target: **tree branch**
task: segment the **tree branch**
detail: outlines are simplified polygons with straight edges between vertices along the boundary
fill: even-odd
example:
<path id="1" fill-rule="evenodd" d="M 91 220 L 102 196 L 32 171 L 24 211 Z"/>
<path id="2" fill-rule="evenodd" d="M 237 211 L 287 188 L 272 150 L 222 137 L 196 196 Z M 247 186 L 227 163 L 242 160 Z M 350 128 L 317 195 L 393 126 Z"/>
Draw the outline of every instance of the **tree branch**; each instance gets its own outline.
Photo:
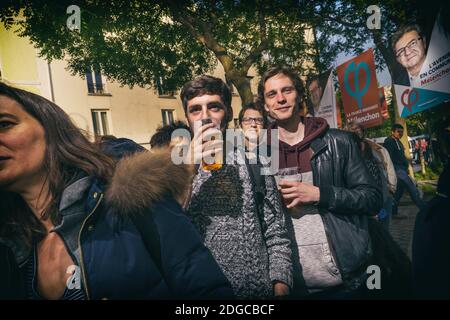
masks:
<path id="1" fill-rule="evenodd" d="M 216 0 L 211 0 L 209 1 L 210 7 L 210 15 L 212 19 L 211 20 L 213 24 L 217 19 L 217 13 L 216 15 L 217 10 L 216 9 L 216 4 L 217 6 Z"/>
<path id="2" fill-rule="evenodd" d="M 395 59 L 393 54 L 390 50 L 383 42 L 380 32 L 377 30 L 373 29 L 369 31 L 371 32 L 374 43 L 376 46 L 380 51 L 384 59 L 390 73 L 393 74 L 393 72 L 395 64 Z"/>
<path id="3" fill-rule="evenodd" d="M 267 33 L 267 29 L 264 12 L 264 1 L 261 1 L 259 6 L 258 15 L 259 30 L 261 41 L 259 45 L 245 58 L 243 64 L 242 69 L 246 74 L 250 68 L 260 56 L 265 49 L 267 48 L 268 44 Z"/>
<path id="4" fill-rule="evenodd" d="M 175 1 L 169 1 L 170 5 L 170 10 L 174 19 L 179 22 L 184 26 L 185 26 L 190 34 L 207 48 L 213 52 L 224 68 L 225 72 L 229 72 L 233 70 L 234 66 L 233 62 L 231 58 L 227 53 L 226 49 L 220 45 L 214 37 L 212 31 L 213 23 L 205 22 L 199 19 L 195 19 L 189 12 L 186 7 L 180 10 L 176 6 Z M 197 30 L 201 28 L 201 31 Z"/>
<path id="5" fill-rule="evenodd" d="M 315 18 L 317 18 L 319 22 L 323 22 L 323 20 L 327 20 L 331 21 L 336 22 L 344 26 L 351 28 L 357 28 L 361 27 L 361 25 L 357 23 L 352 23 L 344 20 L 338 17 L 329 15 L 322 15 L 322 16 L 318 14 L 317 13 Z"/>
<path id="6" fill-rule="evenodd" d="M 260 36 L 262 41 L 267 39 L 267 32 L 265 19 L 264 10 L 264 1 L 261 1 L 260 4 L 258 12 L 258 21 L 260 28 Z"/>

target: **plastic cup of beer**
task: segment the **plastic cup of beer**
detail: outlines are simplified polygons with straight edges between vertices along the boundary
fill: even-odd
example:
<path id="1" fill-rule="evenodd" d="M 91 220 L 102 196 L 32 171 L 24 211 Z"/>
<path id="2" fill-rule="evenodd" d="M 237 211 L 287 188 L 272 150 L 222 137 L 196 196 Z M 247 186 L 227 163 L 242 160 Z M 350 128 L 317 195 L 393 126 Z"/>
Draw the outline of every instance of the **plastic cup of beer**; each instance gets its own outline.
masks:
<path id="1" fill-rule="evenodd" d="M 274 177 L 279 191 L 281 189 L 280 183 L 282 180 L 287 181 L 291 181 L 302 182 L 302 175 L 298 167 L 292 167 L 288 168 L 283 168 L 279 169 L 277 174 Z M 282 197 L 284 205 L 286 206 L 293 200 L 287 200 Z"/>
<path id="2" fill-rule="evenodd" d="M 223 151 L 222 147 L 216 149 L 216 152 L 211 154 L 211 156 L 205 157 L 202 158 L 202 164 L 201 162 L 202 169 L 208 171 L 217 170 L 221 168 L 223 164 Z M 222 134 L 220 130 L 220 124 L 216 124 L 214 127 L 207 130 L 203 133 L 204 135 L 203 141 L 212 141 L 222 139 Z M 196 121 L 196 127 L 198 128 L 209 123 L 213 123 L 212 118 L 207 118 Z"/>

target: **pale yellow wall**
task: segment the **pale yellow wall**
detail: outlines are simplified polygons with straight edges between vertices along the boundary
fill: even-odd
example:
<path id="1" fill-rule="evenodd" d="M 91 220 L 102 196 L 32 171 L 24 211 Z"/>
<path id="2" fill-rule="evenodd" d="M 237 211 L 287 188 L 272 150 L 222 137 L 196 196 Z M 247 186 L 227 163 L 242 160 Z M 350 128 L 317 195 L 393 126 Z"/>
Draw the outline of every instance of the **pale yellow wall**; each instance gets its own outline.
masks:
<path id="1" fill-rule="evenodd" d="M 93 131 L 91 115 L 89 105 L 92 104 L 93 98 L 88 96 L 86 81 L 79 77 L 70 75 L 65 69 L 66 65 L 65 62 L 59 60 L 51 62 L 51 76 L 53 85 L 54 97 L 54 102 L 66 111 L 70 115 L 72 119 L 80 128 L 91 132 Z M 108 97 L 99 100 L 99 106 L 104 108 L 109 109 Z"/>
<path id="2" fill-rule="evenodd" d="M 161 109 L 167 109 L 174 110 L 174 118 L 184 120 L 184 114 L 182 110 L 181 103 L 178 98 L 159 98 L 154 89 L 141 88 L 136 86 L 131 89 L 127 86 L 120 86 L 117 82 L 106 81 L 106 91 L 107 95 L 88 95 L 86 79 L 76 76 L 71 76 L 66 70 L 66 63 L 63 61 L 57 61 L 52 63 L 52 75 L 54 86 L 55 98 L 55 102 L 64 109 L 81 128 L 88 131 L 93 132 L 93 128 L 91 112 L 92 109 L 109 109 L 112 126 L 110 128 L 112 134 L 118 137 L 126 137 L 144 145 L 148 143 L 152 134 L 153 134 L 158 126 L 162 125 L 162 118 Z"/>
<path id="3" fill-rule="evenodd" d="M 174 119 L 184 120 L 184 115 L 179 97 L 167 98 L 159 98 L 154 89 L 141 88 L 136 86 L 132 89 L 126 86 L 122 87 L 117 83 L 108 82 L 108 92 L 112 93 L 111 103 L 111 107 L 114 126 L 114 134 L 118 136 L 123 136 L 130 137 L 134 140 L 142 144 L 149 142 L 151 135 L 155 132 L 157 127 L 162 125 L 162 118 L 161 109 L 167 109 L 174 110 Z"/>
<path id="4" fill-rule="evenodd" d="M 13 27 L 7 31 L 2 24 L 0 24 L 0 53 L 2 64 L 2 76 L 8 80 L 21 81 L 19 80 L 28 81 L 38 81 L 38 75 L 35 63 L 35 50 L 26 38 L 20 38 L 13 32 L 17 30 L 17 27 Z"/>
<path id="5" fill-rule="evenodd" d="M 36 61 L 36 51 L 27 39 L 18 37 L 15 32 L 18 27 L 13 27 L 8 30 L 5 29 L 4 25 L 0 22 L 0 65 L 3 81 L 11 85 L 39 94 L 41 93 L 40 83 Z"/>

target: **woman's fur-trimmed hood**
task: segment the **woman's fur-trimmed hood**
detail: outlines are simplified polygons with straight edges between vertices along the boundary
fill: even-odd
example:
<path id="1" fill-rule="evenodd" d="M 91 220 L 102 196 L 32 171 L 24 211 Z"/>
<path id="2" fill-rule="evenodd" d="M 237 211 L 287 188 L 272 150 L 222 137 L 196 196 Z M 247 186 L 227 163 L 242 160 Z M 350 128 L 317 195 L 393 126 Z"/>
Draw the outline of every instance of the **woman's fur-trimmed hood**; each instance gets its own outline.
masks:
<path id="1" fill-rule="evenodd" d="M 115 212 L 123 214 L 130 214 L 143 209 L 148 208 L 168 194 L 172 195 L 179 203 L 182 203 L 191 185 L 193 173 L 191 166 L 187 165 L 175 165 L 171 158 L 171 149 L 167 148 L 163 148 L 153 152 L 138 152 L 130 156 L 124 158 L 117 163 L 114 173 L 105 194 L 107 202 Z"/>

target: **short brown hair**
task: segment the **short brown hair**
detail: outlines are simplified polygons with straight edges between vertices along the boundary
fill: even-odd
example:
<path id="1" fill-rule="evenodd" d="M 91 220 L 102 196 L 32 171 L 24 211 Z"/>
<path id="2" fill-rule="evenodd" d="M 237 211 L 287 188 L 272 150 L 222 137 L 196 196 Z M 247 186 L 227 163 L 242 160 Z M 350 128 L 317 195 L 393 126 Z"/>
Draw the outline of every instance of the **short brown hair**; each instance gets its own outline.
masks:
<path id="1" fill-rule="evenodd" d="M 202 75 L 186 83 L 183 87 L 181 91 L 180 96 L 183 106 L 186 117 L 187 117 L 187 107 L 188 101 L 196 97 L 201 96 L 206 94 L 213 95 L 219 95 L 222 101 L 225 106 L 225 117 L 224 121 L 226 125 L 229 122 L 233 119 L 233 111 L 231 105 L 232 95 L 230 90 L 228 86 L 220 79 L 212 76 L 206 75 Z"/>
<path id="2" fill-rule="evenodd" d="M 184 122 L 180 121 L 175 121 L 175 122 L 168 125 L 163 126 L 159 127 L 156 129 L 156 133 L 151 137 L 150 141 L 150 145 L 152 149 L 156 147 L 168 147 L 170 144 L 172 138 L 172 134 L 175 130 L 180 129 L 184 129 L 188 131 L 189 131 L 189 128 Z"/>

